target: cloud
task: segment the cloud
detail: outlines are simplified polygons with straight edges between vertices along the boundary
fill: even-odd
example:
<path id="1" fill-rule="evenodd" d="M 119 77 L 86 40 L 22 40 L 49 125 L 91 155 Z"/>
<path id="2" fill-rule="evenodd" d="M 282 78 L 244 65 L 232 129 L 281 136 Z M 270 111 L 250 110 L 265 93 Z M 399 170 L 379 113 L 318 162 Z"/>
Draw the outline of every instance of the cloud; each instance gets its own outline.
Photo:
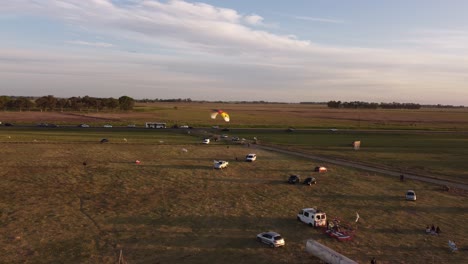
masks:
<path id="1" fill-rule="evenodd" d="M 252 14 L 254 15 L 245 16 L 244 19 L 247 23 L 253 25 L 257 25 L 262 24 L 262 23 L 264 19 L 264 18 L 258 15 Z"/>
<path id="2" fill-rule="evenodd" d="M 289 16 L 291 17 L 298 20 L 310 21 L 314 22 L 331 23 L 335 24 L 344 23 L 344 21 L 342 20 L 333 19 L 325 18 L 312 17 L 306 16 Z"/>
<path id="3" fill-rule="evenodd" d="M 15 10 L 15 12 L 46 16 L 51 19 L 60 20 L 77 28 L 84 28 L 99 35 L 123 38 L 135 42 L 139 41 L 156 43 L 168 47 L 189 46 L 194 50 L 216 52 L 227 54 L 238 53 L 244 53 L 250 51 L 272 51 L 301 48 L 309 46 L 310 42 L 255 29 L 248 26 L 262 24 L 263 18 L 257 15 L 242 15 L 233 9 L 221 8 L 202 3 L 193 3 L 177 0 L 165 2 L 145 0 L 129 2 L 125 5 L 117 5 L 108 0 L 66 0 L 60 1 L 44 0 L 40 2 L 35 1 L 20 0 L 16 5 L 10 3 L 8 7 L 0 7 L 0 12 Z"/>
<path id="4" fill-rule="evenodd" d="M 66 41 L 66 43 L 77 45 L 88 46 L 99 47 L 106 48 L 113 47 L 114 45 L 109 43 L 101 42 L 91 42 L 75 40 L 73 41 Z"/>
<path id="5" fill-rule="evenodd" d="M 408 37 L 395 41 L 396 43 L 400 43 L 405 45 L 409 45 L 419 49 L 431 50 L 444 53 L 451 53 L 468 52 L 468 31 L 460 30 L 433 29 L 429 30 L 419 30 L 410 32 Z"/>

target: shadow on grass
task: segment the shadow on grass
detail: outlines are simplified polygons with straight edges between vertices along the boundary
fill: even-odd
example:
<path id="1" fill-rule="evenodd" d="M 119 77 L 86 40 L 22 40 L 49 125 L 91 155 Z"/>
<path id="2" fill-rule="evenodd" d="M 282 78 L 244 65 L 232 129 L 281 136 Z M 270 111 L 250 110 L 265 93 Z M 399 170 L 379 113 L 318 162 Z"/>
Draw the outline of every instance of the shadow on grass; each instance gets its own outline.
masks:
<path id="1" fill-rule="evenodd" d="M 393 200 L 395 201 L 404 200 L 404 197 L 392 195 L 354 195 L 334 194 L 324 194 L 320 197 L 327 199 L 333 200 L 340 199 L 354 200 L 363 201 L 369 200 L 370 201 L 382 201 Z"/>

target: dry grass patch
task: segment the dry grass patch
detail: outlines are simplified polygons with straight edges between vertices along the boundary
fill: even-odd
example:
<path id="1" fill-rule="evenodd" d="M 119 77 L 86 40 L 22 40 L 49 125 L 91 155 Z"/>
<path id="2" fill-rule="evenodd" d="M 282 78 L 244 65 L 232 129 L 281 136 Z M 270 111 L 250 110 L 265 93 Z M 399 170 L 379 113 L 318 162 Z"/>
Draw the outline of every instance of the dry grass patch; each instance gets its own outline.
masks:
<path id="1" fill-rule="evenodd" d="M 467 245 L 466 235 L 468 228 L 465 223 L 468 216 L 467 196 L 444 192 L 432 185 L 409 181 L 403 183 L 390 178 L 325 164 L 329 169 L 329 173 L 317 175 L 317 186 L 289 185 L 285 183 L 290 172 L 308 176 L 316 164 L 310 161 L 240 146 L 210 145 L 206 146 L 187 144 L 179 145 L 85 144 L 23 144 L 9 143 L 0 148 L 0 183 L 1 187 L 0 200 L 2 233 L 0 259 L 5 262 L 84 263 L 116 263 L 121 248 L 129 263 L 319 263 L 304 252 L 305 240 L 312 238 L 364 264 L 374 255 L 382 263 L 462 263 L 467 257 L 467 252 L 449 253 L 447 239 L 455 240 L 462 247 Z M 296 221 L 295 217 L 300 208 L 317 206 L 325 210 L 330 217 L 337 216 L 349 222 L 354 221 L 356 210 L 360 215 L 357 237 L 350 243 L 340 243 L 311 228 Z M 287 247 L 273 250 L 255 241 L 255 234 L 268 230 L 274 230 L 285 236 Z M 440 226 L 443 232 L 440 237 L 425 235 L 424 226 L 433 223 Z M 212 170 L 213 159 L 226 159 L 232 164 L 225 170 Z M 418 202 L 408 202 L 402 199 L 406 189 L 416 189 Z M 234 160 L 252 152 L 258 153 L 258 161 L 251 163 Z M 143 162 L 139 165 L 133 163 L 136 158 Z"/>

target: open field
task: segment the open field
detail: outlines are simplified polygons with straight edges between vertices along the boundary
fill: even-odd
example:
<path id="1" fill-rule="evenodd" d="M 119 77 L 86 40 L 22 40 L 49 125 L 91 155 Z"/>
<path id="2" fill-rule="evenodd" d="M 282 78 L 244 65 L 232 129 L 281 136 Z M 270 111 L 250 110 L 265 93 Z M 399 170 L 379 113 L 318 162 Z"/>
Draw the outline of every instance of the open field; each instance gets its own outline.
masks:
<path id="1" fill-rule="evenodd" d="M 8 122 L 33 124 L 43 122 L 62 124 L 72 124 L 87 123 L 91 125 L 101 126 L 106 123 L 110 123 L 114 125 L 126 125 L 130 123 L 135 123 L 141 125 L 148 121 L 165 122 L 170 125 L 177 124 L 186 124 L 197 127 L 208 127 L 214 125 L 237 127 L 275 127 L 284 128 L 292 126 L 299 128 L 348 128 L 371 129 L 400 129 L 457 130 L 468 130 L 468 109 L 430 109 L 408 110 L 373 110 L 351 109 L 330 109 L 322 105 L 292 104 L 270 104 L 198 103 L 150 103 L 148 104 L 137 104 L 134 112 L 66 112 L 62 113 L 54 112 L 0 112 L 0 121 Z M 220 108 L 226 111 L 231 115 L 231 122 L 227 124 L 219 118 L 215 120 L 209 118 L 210 110 Z"/>
<path id="2" fill-rule="evenodd" d="M 315 162 L 238 145 L 215 144 L 206 146 L 192 143 L 199 138 L 185 135 L 156 136 L 144 133 L 119 134 L 110 143 L 100 144 L 94 139 L 100 139 L 102 135 L 88 135 L 83 131 L 77 134 L 56 134 L 45 143 L 36 132 L 24 133 L 16 142 L 2 142 L 0 165 L 1 189 L 0 198 L 2 237 L 0 241 L 0 259 L 7 263 L 116 263 L 121 248 L 128 263 L 319 263 L 304 252 L 305 241 L 311 237 L 363 264 L 375 255 L 380 263 L 463 263 L 468 257 L 468 225 L 468 195 L 441 191 L 441 187 L 413 181 L 401 182 L 383 176 L 325 164 L 330 169 L 327 174 L 315 175 L 319 183 L 315 186 L 289 185 L 284 183 L 291 172 L 309 177 Z M 340 243 L 296 221 L 295 216 L 300 208 L 317 206 L 327 212 L 329 217 L 336 216 L 353 223 L 357 211 L 361 217 L 357 225 L 357 237 L 350 243 Z M 271 249 L 253 240 L 256 234 L 267 230 L 275 230 L 284 236 L 287 244 L 285 248 Z M 213 159 L 227 159 L 231 164 L 225 171 L 212 170 Z M 438 237 L 424 234 L 426 224 L 439 225 L 443 233 Z M 415 189 L 419 201 L 409 203 L 402 198 L 407 189 Z M 257 152 L 258 162 L 250 163 L 235 161 L 250 152 Z M 450 254 L 447 244 L 448 239 L 455 240 L 462 251 Z M 128 137 L 128 143 L 118 142 L 117 138 Z M 133 162 L 137 159 L 143 161 L 139 166 Z"/>
<path id="3" fill-rule="evenodd" d="M 265 131 L 261 133 L 257 131 L 253 132 L 246 131 L 236 132 L 236 136 L 250 139 L 254 137 L 258 138 L 262 144 L 271 144 L 283 148 L 310 154 L 352 161 L 402 172 L 420 174 L 463 183 L 468 183 L 468 164 L 465 159 L 468 155 L 468 133 L 415 133 L 401 131 L 388 133 L 369 131 L 317 131 L 311 132 L 298 130 L 289 134 L 283 131 Z M 350 144 L 356 140 L 361 141 L 361 149 L 356 152 Z"/>

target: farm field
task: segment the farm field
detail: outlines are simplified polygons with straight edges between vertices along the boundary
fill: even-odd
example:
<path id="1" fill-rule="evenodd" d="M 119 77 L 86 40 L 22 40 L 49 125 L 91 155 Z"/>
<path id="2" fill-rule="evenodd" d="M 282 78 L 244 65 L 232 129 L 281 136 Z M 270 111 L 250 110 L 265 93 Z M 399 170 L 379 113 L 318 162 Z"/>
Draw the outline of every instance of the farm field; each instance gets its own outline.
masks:
<path id="1" fill-rule="evenodd" d="M 96 112 L 92 110 L 80 112 L 8 112 L 0 112 L 0 121 L 24 124 L 34 124 L 42 122 L 61 124 L 74 124 L 87 123 L 91 125 L 101 126 L 107 123 L 114 125 L 126 125 L 132 123 L 142 126 L 148 121 L 165 122 L 170 126 L 177 124 L 186 124 L 197 127 L 210 127 L 214 125 L 236 127 L 250 127 L 283 128 L 291 127 L 302 128 L 342 128 L 365 129 L 444 130 L 468 131 L 468 109 L 441 109 L 431 108 L 415 110 L 392 110 L 330 109 L 323 105 L 295 104 L 251 104 L 215 103 L 137 103 L 133 112 Z M 219 118 L 215 120 L 210 119 L 209 115 L 212 110 L 220 108 L 228 112 L 231 117 L 230 123 L 226 124 Z"/>
<path id="2" fill-rule="evenodd" d="M 45 134 L 23 133 L 14 141 L 3 141 L 0 149 L 1 185 L 0 201 L 2 233 L 0 259 L 8 263 L 116 263 L 121 249 L 128 263 L 320 263 L 304 251 L 305 241 L 312 238 L 361 263 L 368 262 L 374 255 L 380 263 L 463 263 L 468 257 L 466 249 L 456 253 L 449 252 L 447 240 L 454 240 L 462 249 L 467 247 L 468 196 L 463 193 L 445 192 L 438 186 L 413 181 L 401 182 L 391 178 L 327 164 L 328 174 L 312 174 L 315 162 L 239 145 L 231 145 L 221 142 L 206 146 L 199 144 L 199 136 L 194 137 L 184 134 L 153 134 L 133 132 L 118 132 L 108 143 L 100 144 L 99 140 L 103 135 L 94 131 L 56 134 L 44 141 Z M 360 215 L 355 240 L 346 243 L 335 241 L 316 230 L 296 221 L 296 214 L 302 207 L 320 207 L 330 218 L 337 217 L 347 222 L 354 222 L 357 211 Z M 286 238 L 286 248 L 272 249 L 254 240 L 256 234 L 268 230 L 277 231 Z M 312 187 L 286 184 L 287 176 L 293 173 L 317 177 L 318 184 Z M 442 231 L 440 236 L 425 235 L 424 228 L 429 224 L 439 225 Z M 230 161 L 230 166 L 224 170 L 213 170 L 212 165 L 217 158 Z M 411 202 L 403 200 L 406 189 L 416 190 L 419 201 Z M 258 161 L 251 163 L 236 161 L 252 151 L 258 154 Z M 141 164 L 135 164 L 136 159 L 141 160 Z M 127 142 L 119 141 L 125 137 Z"/>

